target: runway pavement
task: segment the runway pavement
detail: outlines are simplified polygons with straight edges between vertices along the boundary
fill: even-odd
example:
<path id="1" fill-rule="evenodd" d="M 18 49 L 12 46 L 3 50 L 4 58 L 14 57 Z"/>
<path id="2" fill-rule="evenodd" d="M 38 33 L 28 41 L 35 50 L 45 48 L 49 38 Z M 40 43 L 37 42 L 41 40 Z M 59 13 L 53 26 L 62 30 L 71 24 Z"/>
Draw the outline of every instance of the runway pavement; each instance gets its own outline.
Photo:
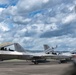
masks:
<path id="1" fill-rule="evenodd" d="M 58 62 L 52 61 L 53 62 L 42 63 L 38 64 L 40 65 L 34 65 L 33 63 L 26 61 L 22 60 L 24 61 L 20 61 L 16 60 L 14 61 L 1 61 L 0 64 L 0 75 L 62 75 L 65 71 L 71 64 L 70 63 L 58 64 Z"/>

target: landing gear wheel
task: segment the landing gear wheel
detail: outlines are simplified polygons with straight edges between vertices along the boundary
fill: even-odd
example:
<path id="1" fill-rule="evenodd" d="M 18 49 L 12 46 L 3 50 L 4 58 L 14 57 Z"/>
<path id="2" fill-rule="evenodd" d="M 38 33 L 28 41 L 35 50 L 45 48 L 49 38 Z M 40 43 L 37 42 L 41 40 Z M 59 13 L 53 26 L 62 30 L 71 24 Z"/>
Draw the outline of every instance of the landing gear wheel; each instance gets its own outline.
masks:
<path id="1" fill-rule="evenodd" d="M 37 65 L 39 63 L 36 61 L 36 60 L 32 62 Z"/>
<path id="2" fill-rule="evenodd" d="M 3 61 L 3 59 L 0 60 L 1 61 Z"/>
<path id="3" fill-rule="evenodd" d="M 60 59 L 59 64 L 63 63 L 67 63 L 67 61 L 65 60 L 61 60 Z"/>

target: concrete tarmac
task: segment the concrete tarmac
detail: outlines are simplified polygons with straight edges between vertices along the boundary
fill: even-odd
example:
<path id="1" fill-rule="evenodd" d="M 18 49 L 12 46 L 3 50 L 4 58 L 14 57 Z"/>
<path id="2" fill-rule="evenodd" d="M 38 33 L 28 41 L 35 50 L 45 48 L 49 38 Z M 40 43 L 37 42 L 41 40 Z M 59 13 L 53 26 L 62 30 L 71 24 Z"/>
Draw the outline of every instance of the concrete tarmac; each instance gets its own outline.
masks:
<path id="1" fill-rule="evenodd" d="M 1 61 L 0 64 L 0 75 L 62 75 L 65 71 L 71 64 L 70 63 L 58 64 L 58 62 L 52 61 L 53 62 L 41 63 L 37 64 L 39 65 L 34 65 L 33 63 L 23 60 L 19 61 L 21 60 L 17 60 L 13 61 Z"/>

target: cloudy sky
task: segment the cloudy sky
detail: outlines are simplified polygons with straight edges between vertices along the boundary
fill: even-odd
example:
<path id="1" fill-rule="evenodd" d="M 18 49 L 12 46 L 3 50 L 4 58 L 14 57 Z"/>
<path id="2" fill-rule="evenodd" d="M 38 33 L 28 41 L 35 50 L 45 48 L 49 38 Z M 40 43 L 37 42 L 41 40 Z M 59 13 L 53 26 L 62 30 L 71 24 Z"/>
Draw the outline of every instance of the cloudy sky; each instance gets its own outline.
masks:
<path id="1" fill-rule="evenodd" d="M 51 47 L 52 46 L 58 45 L 58 48 L 55 50 L 75 50 L 76 48 L 76 0 L 0 0 L 0 43 L 7 42 L 17 42 L 21 44 L 24 48 L 34 50 L 43 50 L 43 44 L 47 44 Z"/>

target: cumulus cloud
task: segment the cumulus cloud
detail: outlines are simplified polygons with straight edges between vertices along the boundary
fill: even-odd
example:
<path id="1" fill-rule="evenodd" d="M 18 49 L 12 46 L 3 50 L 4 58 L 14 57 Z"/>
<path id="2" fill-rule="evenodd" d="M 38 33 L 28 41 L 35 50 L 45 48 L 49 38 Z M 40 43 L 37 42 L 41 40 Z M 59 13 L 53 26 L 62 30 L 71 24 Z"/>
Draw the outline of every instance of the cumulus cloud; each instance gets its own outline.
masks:
<path id="1" fill-rule="evenodd" d="M 66 36 L 71 35 L 72 36 L 76 34 L 75 32 L 76 26 L 75 25 L 76 21 L 75 23 L 71 23 L 64 25 L 63 25 L 59 28 L 58 29 L 53 31 L 49 30 L 45 32 L 40 35 L 41 38 L 45 38 L 56 37 L 66 35 L 68 35 Z"/>
<path id="2" fill-rule="evenodd" d="M 1 24 L 0 22 L 0 30 L 4 32 L 4 31 L 8 31 L 10 29 L 7 24 L 6 24 L 2 22 Z"/>
<path id="3" fill-rule="evenodd" d="M 60 0 L 57 1 L 53 0 L 40 0 L 42 1 L 36 0 L 30 0 L 32 1 L 26 0 L 19 0 L 19 3 L 18 1 L 17 7 L 19 7 L 19 11 L 19 12 L 25 12 L 37 10 L 41 8 L 44 8 L 53 4 L 56 4 L 62 1 Z M 20 10 L 21 8 L 23 10 L 21 11 Z M 25 7 L 24 8 L 24 6 L 25 6 Z"/>
<path id="4" fill-rule="evenodd" d="M 0 4 L 9 4 L 9 0 L 0 0 Z"/>
<path id="5" fill-rule="evenodd" d="M 8 0 L 0 0 L 3 4 L 8 4 L 10 5 L 6 8 L 2 8 L 1 6 L 0 11 L 0 39 L 3 39 L 1 40 L 0 41 L 1 42 L 8 41 L 21 43 L 21 45 L 24 45 L 22 46 L 30 49 L 43 49 L 43 44 L 49 44 L 51 46 L 55 45 L 59 45 L 59 50 L 63 49 L 70 50 L 75 48 L 75 44 L 76 44 L 74 41 L 76 41 L 76 20 L 75 22 L 76 18 L 76 15 L 74 11 L 73 12 L 75 1 L 76 0 L 69 0 L 71 1 L 67 0 L 68 1 L 64 0 L 40 0 L 42 1 L 38 0 L 30 0 L 32 1 L 26 0 L 14 0 L 15 4 L 8 2 Z M 3 1 L 5 2 L 2 2 Z M 19 2 L 16 2 L 17 1 Z M 8 38 L 9 37 L 11 38 Z M 70 43 L 72 44 L 69 44 Z"/>
<path id="6" fill-rule="evenodd" d="M 30 18 L 26 18 L 21 16 L 16 16 L 13 18 L 13 22 L 17 24 L 24 24 L 24 25 L 30 22 L 32 20 Z"/>
<path id="7" fill-rule="evenodd" d="M 70 23 L 76 20 L 76 14 L 70 14 L 63 19 L 62 20 L 63 23 Z"/>

